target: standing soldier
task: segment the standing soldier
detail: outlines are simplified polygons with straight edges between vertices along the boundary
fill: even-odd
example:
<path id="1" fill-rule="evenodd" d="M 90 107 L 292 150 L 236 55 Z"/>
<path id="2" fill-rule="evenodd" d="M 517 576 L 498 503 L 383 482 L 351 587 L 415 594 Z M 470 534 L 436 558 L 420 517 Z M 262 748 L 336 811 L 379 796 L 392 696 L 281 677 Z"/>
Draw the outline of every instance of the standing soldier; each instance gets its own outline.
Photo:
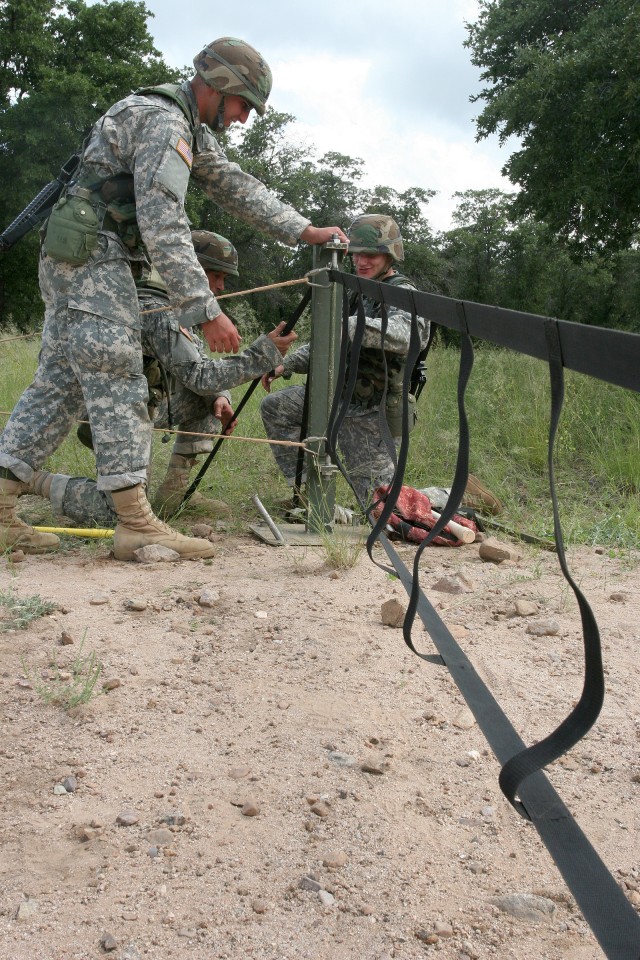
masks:
<path id="1" fill-rule="evenodd" d="M 152 431 L 147 405 L 148 394 L 140 342 L 140 322 L 132 265 L 154 263 L 185 329 L 199 324 L 211 349 L 237 353 L 240 339 L 231 321 L 222 313 L 193 249 L 183 203 L 190 176 L 225 210 L 276 239 L 292 245 L 301 240 L 314 245 L 345 234 L 336 226 L 316 228 L 259 182 L 228 161 L 211 131 L 246 121 L 252 108 L 263 116 L 271 87 L 271 70 L 258 52 L 243 41 L 227 37 L 214 41 L 194 58 L 196 74 L 190 81 L 143 89 L 118 102 L 96 123 L 86 143 L 76 176 L 55 206 L 46 224 L 40 263 L 40 285 L 45 305 L 45 322 L 38 368 L 33 382 L 19 400 L 0 439 L 0 549 L 18 545 L 27 553 L 56 550 L 59 538 L 30 528 L 16 516 L 17 498 L 23 486 L 58 447 L 85 405 L 96 447 L 97 489 L 110 493 L 118 519 L 114 537 L 114 557 L 129 561 L 138 547 L 158 543 L 174 549 L 184 558 L 210 557 L 214 552 L 211 543 L 178 534 L 155 516 L 144 494 Z"/>
<path id="2" fill-rule="evenodd" d="M 396 467 L 380 432 L 380 405 L 387 375 L 386 419 L 396 446 L 400 443 L 402 424 L 402 386 L 411 330 L 411 314 L 394 306 L 388 306 L 388 323 L 383 350 L 381 346 L 381 303 L 364 297 L 365 331 L 358 363 L 358 376 L 348 412 L 342 424 L 338 442 L 351 483 L 359 499 L 365 503 L 377 486 L 390 483 Z M 395 219 L 381 214 L 366 214 L 356 218 L 346 232 L 357 276 L 415 290 L 413 282 L 398 272 L 395 265 L 404 261 L 402 237 Z M 299 440 L 302 426 L 305 386 L 291 386 L 264 398 L 260 410 L 267 435 L 272 440 Z M 275 376 L 308 372 L 309 344 L 286 356 L 284 361 L 275 371 Z M 293 486 L 296 474 L 297 454 L 284 447 L 272 447 L 275 458 L 288 483 Z M 417 317 L 423 346 L 428 341 L 429 322 Z M 349 338 L 353 338 L 357 320 L 355 312 L 349 319 Z M 410 428 L 414 425 L 415 401 L 410 410 Z M 268 391 L 273 377 L 263 377 L 263 384 Z"/>
<path id="3" fill-rule="evenodd" d="M 149 414 L 155 426 L 161 428 L 179 424 L 184 432 L 176 436 L 166 475 L 156 492 L 154 505 L 158 515 L 168 517 L 178 509 L 189 484 L 189 474 L 199 454 L 209 452 L 213 446 L 213 439 L 192 434 L 215 434 L 234 427 L 228 389 L 261 376 L 276 367 L 297 335 L 293 332 L 281 337 L 284 321 L 268 334 L 261 336 L 242 353 L 220 359 L 211 359 L 206 356 L 194 332 L 181 326 L 179 315 L 168 308 L 166 287 L 157 271 L 150 267 L 143 269 L 136 283 L 142 324 L 142 344 L 145 374 L 149 385 Z M 23 493 L 49 498 L 54 514 L 68 518 L 82 525 L 112 526 L 119 522 L 111 494 L 98 489 L 95 480 L 36 470 L 30 484 L 23 484 Z M 230 241 L 212 231 L 191 231 L 194 248 L 214 295 L 224 292 L 226 275 L 238 276 L 238 254 Z M 220 501 L 209 501 L 196 492 L 189 501 L 214 512 L 221 508 Z M 78 438 L 93 450 L 93 437 L 88 423 L 83 422 L 78 429 Z"/>

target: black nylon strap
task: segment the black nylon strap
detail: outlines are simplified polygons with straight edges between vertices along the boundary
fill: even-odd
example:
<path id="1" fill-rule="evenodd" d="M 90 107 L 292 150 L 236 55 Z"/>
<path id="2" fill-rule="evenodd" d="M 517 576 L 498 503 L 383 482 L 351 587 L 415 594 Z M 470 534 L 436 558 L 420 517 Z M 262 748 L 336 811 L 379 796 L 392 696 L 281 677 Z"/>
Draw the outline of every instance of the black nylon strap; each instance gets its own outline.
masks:
<path id="1" fill-rule="evenodd" d="M 549 852 L 605 954 L 611 960 L 640 960 L 640 919 L 602 860 L 544 774 L 538 771 L 527 777 L 519 787 L 520 798 L 529 818 Z M 418 654 L 424 660 L 444 663 L 472 712 L 482 732 L 498 760 L 504 763 L 525 749 L 525 745 L 498 703 L 423 592 L 417 587 L 416 611 L 440 655 Z M 382 534 L 378 539 L 390 559 L 394 569 L 408 594 L 414 590 L 417 577 L 408 570 L 386 536 Z"/>
<path id="2" fill-rule="evenodd" d="M 390 572 L 388 567 L 379 563 L 373 556 L 373 548 L 380 533 L 384 530 L 396 504 L 403 482 L 409 447 L 408 404 L 408 395 L 410 390 L 412 373 L 422 346 L 415 305 L 411 302 L 409 308 L 411 315 L 411 326 L 409 347 L 406 359 L 403 381 L 402 427 L 400 448 L 396 459 L 394 443 L 394 461 L 396 469 L 382 508 L 381 514 L 373 525 L 373 529 L 367 540 L 366 546 L 369 557 L 379 567 Z M 368 514 L 371 520 L 373 510 L 378 504 L 373 503 L 370 508 Z M 387 291 L 381 287 L 381 293 L 383 297 Z"/>
<path id="3" fill-rule="evenodd" d="M 357 320 L 353 339 L 350 344 L 349 329 L 350 305 L 345 293 L 343 297 L 342 330 L 338 373 L 332 406 L 329 414 L 327 430 L 327 449 L 334 463 L 339 467 L 345 479 L 349 479 L 341 464 L 337 451 L 337 438 L 352 399 L 357 378 L 357 371 L 361 348 L 364 337 L 366 319 L 361 295 L 357 299 L 356 310 Z M 349 362 L 347 367 L 347 357 Z"/>
<path id="4" fill-rule="evenodd" d="M 572 357 L 572 369 L 590 372 L 597 346 L 611 344 L 616 358 L 610 367 L 607 355 L 600 356 L 596 377 L 625 386 L 630 373 L 623 347 L 629 347 L 632 359 L 640 358 L 640 337 L 619 336 L 619 331 L 591 331 L 586 357 L 576 350 L 574 325 L 531 315 L 511 316 L 515 313 L 461 301 L 455 302 L 455 324 L 451 309 L 452 301 L 442 304 L 448 298 L 432 298 L 446 324 L 462 333 L 458 397 L 460 439 L 455 476 L 447 504 L 438 523 L 417 550 L 411 575 L 382 531 L 401 488 L 406 456 L 400 458 L 384 509 L 367 542 L 370 557 L 373 543 L 380 540 L 410 598 L 403 631 L 406 644 L 423 660 L 445 663 L 502 766 L 499 783 L 512 805 L 535 826 L 609 960 L 640 960 L 640 920 L 607 868 L 540 769 L 575 744 L 593 724 L 601 708 L 604 688 L 599 632 L 590 607 L 570 576 L 566 562 L 555 489 L 553 449 L 564 397 L 563 366 L 568 366 L 565 345 Z M 584 690 L 577 706 L 551 735 L 528 749 L 471 664 L 419 587 L 419 561 L 422 551 L 451 518 L 461 500 L 468 479 L 469 433 L 463 398 L 473 365 L 472 335 L 481 336 L 549 361 L 552 399 L 549 438 L 549 473 L 557 550 L 562 571 L 577 599 L 582 621 L 585 656 Z M 411 628 L 418 613 L 440 655 L 418 653 L 411 639 Z M 389 299 L 405 310 L 410 308 L 405 290 L 389 290 Z M 377 298 L 371 281 L 358 281 L 358 291 Z M 416 294 L 411 305 L 433 318 L 421 301 L 428 295 Z M 514 323 L 515 333 L 501 324 L 505 312 Z M 331 273 L 331 280 L 344 280 L 353 287 L 352 277 Z M 527 350 L 517 346 L 527 330 Z M 634 368 L 633 390 L 640 389 Z M 401 292 L 401 303 L 394 298 Z"/>
<path id="5" fill-rule="evenodd" d="M 403 634 L 406 644 L 419 657 L 424 658 L 414 647 L 411 637 L 411 632 L 417 610 L 420 593 L 419 582 L 419 567 L 423 551 L 444 528 L 451 519 L 462 501 L 468 478 L 470 436 L 464 400 L 468 383 L 473 369 L 474 355 L 472 340 L 468 335 L 464 304 L 460 301 L 458 314 L 461 339 L 461 351 L 457 393 L 459 426 L 459 441 L 457 461 L 454 478 L 448 499 L 439 519 L 425 539 L 418 547 L 414 558 L 412 587 L 409 594 L 409 603 L 403 626 Z"/>
<path id="6" fill-rule="evenodd" d="M 552 399 L 548 451 L 548 466 L 553 513 L 556 548 L 562 572 L 577 599 L 582 621 L 584 656 L 584 681 L 582 694 L 576 706 L 555 731 L 539 742 L 514 756 L 503 766 L 499 776 L 500 786 L 510 803 L 525 817 L 529 817 L 528 812 L 515 796 L 522 781 L 566 752 L 586 734 L 598 717 L 604 700 L 604 679 L 599 631 L 591 607 L 571 576 L 566 561 L 556 493 L 553 452 L 564 396 L 564 383 L 561 345 L 555 320 L 546 320 L 545 327 L 549 349 L 549 363 Z"/>
<path id="7" fill-rule="evenodd" d="M 556 319 L 564 367 L 640 393 L 640 335 L 624 331 L 597 327 Z M 549 358 L 545 329 L 546 318 L 539 315 L 463 301 L 468 330 L 470 335 L 514 350 L 544 361 Z M 384 292 L 384 299 L 389 304 L 408 311 L 415 307 L 419 315 L 424 316 L 449 329 L 459 330 L 458 301 L 444 296 L 409 290 L 402 287 L 391 287 Z M 379 284 L 374 281 L 359 279 L 359 286 L 355 284 L 356 277 L 332 269 L 328 274 L 331 281 L 340 283 L 350 290 L 359 289 L 365 296 L 380 300 Z"/>

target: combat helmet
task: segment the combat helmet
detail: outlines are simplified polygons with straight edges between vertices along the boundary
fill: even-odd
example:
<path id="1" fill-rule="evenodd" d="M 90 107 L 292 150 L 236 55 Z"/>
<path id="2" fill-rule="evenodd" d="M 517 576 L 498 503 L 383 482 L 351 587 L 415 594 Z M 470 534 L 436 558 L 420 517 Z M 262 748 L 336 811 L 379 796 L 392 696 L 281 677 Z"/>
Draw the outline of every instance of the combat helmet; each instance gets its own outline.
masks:
<path id="1" fill-rule="evenodd" d="M 391 216 L 380 214 L 363 214 L 356 218 L 349 227 L 347 233 L 349 240 L 349 253 L 389 254 L 396 262 L 403 262 L 404 257 L 402 237 L 397 223 Z"/>
<path id="2" fill-rule="evenodd" d="M 264 115 L 267 101 L 272 87 L 272 76 L 270 68 L 258 51 L 243 40 L 231 37 L 224 37 L 216 40 L 207 46 L 194 58 L 193 63 L 198 74 L 207 85 L 224 95 L 235 95 L 245 98 L 255 109 L 260 116 Z"/>
<path id="3" fill-rule="evenodd" d="M 191 235 L 197 258 L 204 270 L 218 271 L 238 277 L 238 253 L 231 242 L 219 234 L 204 230 L 192 230 Z"/>

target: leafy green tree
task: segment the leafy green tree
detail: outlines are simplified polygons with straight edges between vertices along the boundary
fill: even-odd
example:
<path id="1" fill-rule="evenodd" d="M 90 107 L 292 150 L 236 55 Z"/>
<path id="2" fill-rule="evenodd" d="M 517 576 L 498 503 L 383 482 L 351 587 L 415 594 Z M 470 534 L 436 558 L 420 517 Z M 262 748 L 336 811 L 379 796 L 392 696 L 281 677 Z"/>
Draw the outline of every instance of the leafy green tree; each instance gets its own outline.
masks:
<path id="1" fill-rule="evenodd" d="M 628 245 L 640 227 L 640 71 L 640 6 L 633 0 L 481 0 L 479 21 L 468 26 L 468 41 L 474 63 L 482 69 L 483 89 L 475 99 L 486 102 L 476 124 L 480 138 L 497 132 L 502 143 L 512 136 L 520 138 L 522 146 L 508 159 L 504 172 L 521 189 L 513 207 L 517 216 L 531 213 L 581 250 L 619 249 Z"/>
<path id="2" fill-rule="evenodd" d="M 509 218 L 512 197 L 496 189 L 472 190 L 453 194 L 459 201 L 453 216 L 456 227 L 444 235 L 444 254 L 451 266 L 451 291 L 453 295 L 478 302 L 496 304 L 502 299 L 504 278 L 504 270 L 510 234 L 514 228 Z"/>
<path id="3" fill-rule="evenodd" d="M 638 305 L 640 298 L 640 251 L 634 249 L 617 253 L 596 253 L 578 258 L 571 256 L 566 244 L 545 225 L 528 216 L 514 221 L 512 213 L 513 196 L 493 190 L 458 193 L 459 203 L 454 215 L 457 226 L 442 237 L 442 253 L 448 267 L 449 292 L 456 297 L 587 324 L 639 330 Z"/>
<path id="4" fill-rule="evenodd" d="M 406 242 L 406 261 L 403 269 L 413 277 L 421 289 L 440 288 L 443 269 L 436 242 L 422 210 L 434 193 L 417 187 L 401 192 L 382 185 L 370 190 L 358 186 L 363 174 L 363 160 L 332 151 L 316 160 L 311 149 L 296 142 L 291 130 L 295 117 L 269 108 L 263 118 L 255 117 L 251 125 L 221 136 L 227 155 L 314 223 L 337 223 L 345 229 L 358 213 L 373 211 L 387 213 L 397 219 Z M 188 194 L 188 211 L 193 222 L 229 236 L 238 250 L 240 262 L 240 289 L 301 278 L 312 266 L 312 250 L 305 244 L 292 248 L 275 242 L 230 216 L 202 195 L 194 184 Z M 294 286 L 253 295 L 245 300 L 230 299 L 224 304 L 247 328 L 266 329 L 290 315 L 306 288 Z"/>
<path id="5" fill-rule="evenodd" d="M 82 0 L 69 0 L 64 6 L 44 0 L 6 0 L 0 7 L 0 179 L 4 186 L 0 199 L 0 223 L 4 229 L 45 185 L 54 178 L 63 162 L 78 148 L 95 120 L 113 103 L 139 86 L 176 78 L 176 73 L 165 65 L 148 32 L 146 23 L 150 13 L 142 2 L 119 0 L 88 5 Z M 0 259 L 0 326 L 11 322 L 22 330 L 41 322 L 42 309 L 37 282 L 38 235 L 34 231 Z"/>
<path id="6" fill-rule="evenodd" d="M 613 299 L 611 314 L 611 322 L 613 326 L 640 334 L 640 251 L 637 247 L 630 250 L 620 252 L 614 259 L 612 267 L 614 274 Z"/>

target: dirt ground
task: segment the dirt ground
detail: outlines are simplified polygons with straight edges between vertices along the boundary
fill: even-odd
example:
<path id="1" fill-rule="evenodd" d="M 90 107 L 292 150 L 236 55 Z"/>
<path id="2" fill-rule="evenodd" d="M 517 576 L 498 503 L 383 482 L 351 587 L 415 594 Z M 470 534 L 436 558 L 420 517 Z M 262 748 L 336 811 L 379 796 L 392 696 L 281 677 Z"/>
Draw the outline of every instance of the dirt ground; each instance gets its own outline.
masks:
<path id="1" fill-rule="evenodd" d="M 0 560 L 2 594 L 53 601 L 57 609 L 21 629 L 4 629 L 0 649 L 1 742 L 0 956 L 9 960 L 86 960 L 107 955 L 120 959 L 413 960 L 432 956 L 450 960 L 595 960 L 603 955 L 536 832 L 512 810 L 497 787 L 498 765 L 445 668 L 416 658 L 404 644 L 401 630 L 382 624 L 381 605 L 390 598 L 406 603 L 404 588 L 363 554 L 353 570 L 330 570 L 322 547 L 269 547 L 251 535 L 213 534 L 219 553 L 211 562 L 135 564 L 110 559 L 108 541 L 16 563 Z M 581 690 L 581 642 L 577 610 L 553 555 L 527 546 L 521 561 L 483 562 L 476 544 L 455 549 L 430 548 L 424 556 L 420 583 L 526 742 L 545 736 L 566 714 Z M 639 559 L 583 547 L 569 552 L 571 570 L 594 608 L 602 633 L 607 679 L 606 701 L 598 724 L 574 750 L 548 770 L 553 784 L 636 908 L 640 910 L 640 871 L 638 831 L 640 705 L 637 654 L 640 635 Z M 89 703 L 66 709 L 57 701 L 93 653 L 103 668 Z M 521 894 L 534 919 L 515 917 L 504 897 Z M 462 594 L 432 589 L 443 577 L 464 584 Z M 425 653 L 434 649 L 420 624 L 413 639 Z M 557 632 L 536 635 L 541 620 Z M 408 562 L 415 548 L 398 548 Z"/>

